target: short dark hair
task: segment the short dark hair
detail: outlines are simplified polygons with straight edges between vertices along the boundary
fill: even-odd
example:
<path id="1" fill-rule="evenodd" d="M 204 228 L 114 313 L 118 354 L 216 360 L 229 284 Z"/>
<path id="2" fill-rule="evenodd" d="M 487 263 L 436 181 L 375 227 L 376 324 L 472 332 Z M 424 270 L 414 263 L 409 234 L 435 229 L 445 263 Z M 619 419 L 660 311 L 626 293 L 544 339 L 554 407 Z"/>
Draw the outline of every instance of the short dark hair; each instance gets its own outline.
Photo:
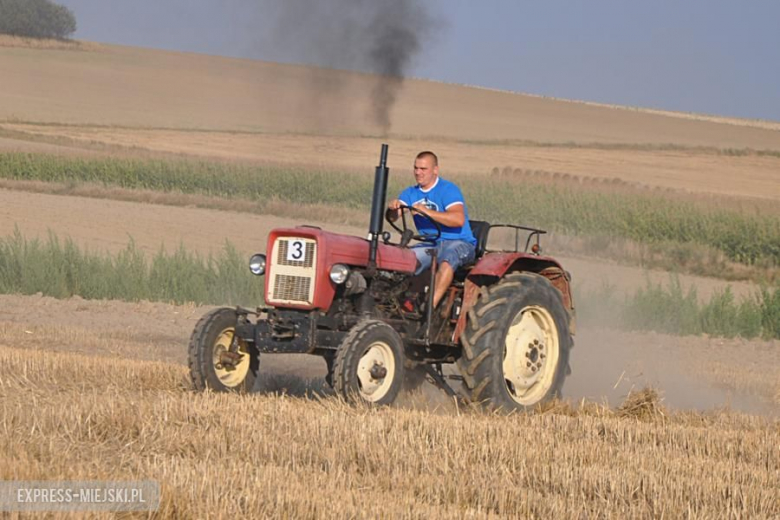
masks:
<path id="1" fill-rule="evenodd" d="M 436 154 L 434 152 L 430 151 L 421 151 L 416 157 L 416 159 L 421 159 L 427 157 L 431 158 L 433 161 L 434 166 L 438 166 L 438 158 Z"/>

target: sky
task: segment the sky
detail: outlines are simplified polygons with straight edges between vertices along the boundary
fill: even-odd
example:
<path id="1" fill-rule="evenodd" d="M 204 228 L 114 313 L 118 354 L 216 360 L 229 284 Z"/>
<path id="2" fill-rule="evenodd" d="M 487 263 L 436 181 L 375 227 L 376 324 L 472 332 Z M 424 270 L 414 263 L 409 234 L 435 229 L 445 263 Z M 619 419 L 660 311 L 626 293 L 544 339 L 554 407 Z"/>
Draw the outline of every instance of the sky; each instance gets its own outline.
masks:
<path id="1" fill-rule="evenodd" d="M 423 45 L 406 72 L 407 76 L 555 97 L 679 111 L 780 121 L 780 1 L 774 0 L 644 0 L 482 0 L 419 0 L 429 11 L 432 20 L 419 33 Z M 321 64 L 316 48 L 290 44 L 290 39 L 280 38 L 279 13 L 289 0 L 56 0 L 74 11 L 78 22 L 77 39 L 291 63 Z M 340 5 L 359 1 L 391 2 L 396 0 L 339 0 Z M 297 4 L 322 2 L 326 0 L 297 0 Z"/>

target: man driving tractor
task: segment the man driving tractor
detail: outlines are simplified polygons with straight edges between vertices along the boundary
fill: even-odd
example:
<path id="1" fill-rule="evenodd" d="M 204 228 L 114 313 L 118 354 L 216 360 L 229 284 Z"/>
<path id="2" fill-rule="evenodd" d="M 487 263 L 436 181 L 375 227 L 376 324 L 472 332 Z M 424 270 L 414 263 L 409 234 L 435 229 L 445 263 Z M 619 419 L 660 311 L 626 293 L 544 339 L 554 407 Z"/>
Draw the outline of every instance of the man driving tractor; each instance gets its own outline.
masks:
<path id="1" fill-rule="evenodd" d="M 398 198 L 385 205 L 389 173 L 387 165 L 388 146 L 383 144 L 375 174 L 368 238 L 335 233 L 310 225 L 272 229 L 267 238 L 264 252 L 253 255 L 249 263 L 251 273 L 262 277 L 264 308 L 224 307 L 211 310 L 197 324 L 190 339 L 188 357 L 193 387 L 199 390 L 250 392 L 258 378 L 261 356 L 298 353 L 323 356 L 327 367 L 326 379 L 340 397 L 380 405 L 393 404 L 403 388 L 430 381 L 448 394 L 494 409 L 522 411 L 559 395 L 569 370 L 569 355 L 575 323 L 569 275 L 555 258 L 541 255 L 540 238 L 546 231 L 514 224 L 495 224 L 469 220 L 462 193 L 456 185 L 440 177 L 436 155 L 428 151 L 418 154 L 413 164 L 416 184 L 404 190 Z M 496 227 L 515 232 L 515 247 L 491 250 L 486 247 L 489 231 Z M 384 214 L 401 237 L 397 244 L 383 228 Z M 413 214 L 417 229 L 407 226 L 405 211 Z M 444 370 L 444 365 L 454 365 L 454 373 Z M 447 381 L 461 381 L 454 389 Z M 520 234 L 527 234 L 523 245 Z"/>
<path id="2" fill-rule="evenodd" d="M 440 177 L 437 155 L 430 151 L 423 151 L 416 156 L 413 173 L 417 184 L 406 188 L 397 198 L 388 202 L 387 219 L 395 222 L 399 217 L 401 206 L 410 206 L 441 225 L 441 235 L 435 243 L 420 244 L 412 248 L 417 258 L 418 266 L 415 275 L 420 273 L 431 266 L 432 258 L 429 249 L 437 248 L 438 268 L 436 273 L 433 305 L 435 309 L 452 282 L 455 272 L 460 266 L 474 262 L 476 241 L 469 223 L 469 217 L 464 198 L 458 186 L 451 182 Z M 415 213 L 414 222 L 420 234 L 435 236 L 438 232 L 431 221 Z"/>

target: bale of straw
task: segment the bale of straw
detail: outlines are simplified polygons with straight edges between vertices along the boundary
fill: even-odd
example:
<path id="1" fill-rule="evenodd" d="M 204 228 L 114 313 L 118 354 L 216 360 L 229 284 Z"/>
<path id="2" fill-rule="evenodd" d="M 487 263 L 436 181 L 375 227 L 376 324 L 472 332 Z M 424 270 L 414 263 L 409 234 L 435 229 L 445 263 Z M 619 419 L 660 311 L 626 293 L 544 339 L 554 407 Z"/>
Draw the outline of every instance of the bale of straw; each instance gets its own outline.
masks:
<path id="1" fill-rule="evenodd" d="M 637 392 L 630 392 L 625 400 L 617 410 L 618 417 L 628 417 L 648 422 L 667 419 L 667 410 L 661 405 L 662 399 L 656 390 L 651 388 L 645 388 Z"/>

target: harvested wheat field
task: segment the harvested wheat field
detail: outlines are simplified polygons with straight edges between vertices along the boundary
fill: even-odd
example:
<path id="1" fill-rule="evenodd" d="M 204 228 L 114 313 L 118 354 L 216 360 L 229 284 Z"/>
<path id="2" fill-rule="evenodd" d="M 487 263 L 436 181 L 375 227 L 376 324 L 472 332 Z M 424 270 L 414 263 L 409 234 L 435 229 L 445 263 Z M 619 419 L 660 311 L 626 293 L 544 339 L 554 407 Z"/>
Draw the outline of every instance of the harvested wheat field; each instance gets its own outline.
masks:
<path id="1" fill-rule="evenodd" d="M 583 103 L 411 79 L 405 80 L 386 130 L 367 117 L 376 76 L 290 65 L 79 42 L 46 43 L 0 37 L 0 159 L 7 157 L 0 181 L 0 239 L 16 236 L 20 251 L 55 237 L 97 255 L 125 255 L 131 242 L 141 260 L 179 249 L 198 255 L 219 255 L 228 241 L 242 257 L 265 250 L 265 237 L 272 228 L 309 223 L 350 235 L 365 236 L 368 217 L 361 200 L 322 201 L 323 191 L 372 175 L 380 142 L 390 143 L 393 178 L 411 180 L 410 163 L 420 148 L 438 151 L 444 172 L 473 183 L 499 182 L 598 197 L 635 198 L 638 205 L 676 203 L 739 234 L 711 239 L 731 244 L 754 231 L 771 253 L 748 263 L 719 250 L 636 241 L 602 235 L 549 234 L 545 246 L 572 274 L 583 325 L 577 332 L 563 398 L 529 414 L 491 415 L 455 402 L 430 384 L 389 410 L 347 405 L 335 397 L 325 381 L 322 358 L 290 355 L 263 356 L 256 392 L 242 396 L 192 392 L 186 365 L 189 334 L 210 305 L 52 297 L 34 293 L 0 295 L 0 478 L 7 480 L 152 479 L 162 483 L 162 501 L 155 518 L 482 518 L 779 518 L 780 502 L 780 339 L 678 335 L 617 328 L 610 318 L 588 322 L 586 310 L 599 310 L 599 289 L 626 295 L 669 280 L 674 269 L 682 291 L 695 288 L 693 305 L 723 296 L 754 299 L 765 280 L 780 280 L 771 252 L 780 208 L 780 124 Z M 307 200 L 214 190 L 184 190 L 197 167 L 207 180 L 246 182 L 256 172 L 267 183 L 301 171 L 319 174 L 313 198 Z M 125 185 L 122 167 L 141 173 L 153 163 L 171 165 L 170 185 Z M 35 176 L 53 163 L 53 179 Z M 15 168 L 29 164 L 25 178 Z M 721 209 L 734 210 L 719 222 Z M 491 208 L 470 208 L 477 216 Z M 594 220 L 611 215 L 608 206 Z"/>
<path id="2" fill-rule="evenodd" d="M 0 426 L 3 431 L 2 479 L 157 479 L 163 484 L 159 517 L 232 518 L 241 515 L 256 517 L 355 517 L 460 518 L 464 516 L 619 517 L 773 518 L 780 514 L 777 440 L 778 425 L 765 419 L 734 414 L 673 414 L 662 408 L 653 392 L 637 392 L 615 411 L 594 404 L 575 409 L 562 404 L 536 414 L 505 417 L 486 415 L 470 410 L 430 412 L 352 407 L 331 399 L 315 401 L 289 397 L 195 394 L 186 389 L 185 367 L 160 362 L 101 358 L 1 347 L 0 390 L 4 405 Z"/>

